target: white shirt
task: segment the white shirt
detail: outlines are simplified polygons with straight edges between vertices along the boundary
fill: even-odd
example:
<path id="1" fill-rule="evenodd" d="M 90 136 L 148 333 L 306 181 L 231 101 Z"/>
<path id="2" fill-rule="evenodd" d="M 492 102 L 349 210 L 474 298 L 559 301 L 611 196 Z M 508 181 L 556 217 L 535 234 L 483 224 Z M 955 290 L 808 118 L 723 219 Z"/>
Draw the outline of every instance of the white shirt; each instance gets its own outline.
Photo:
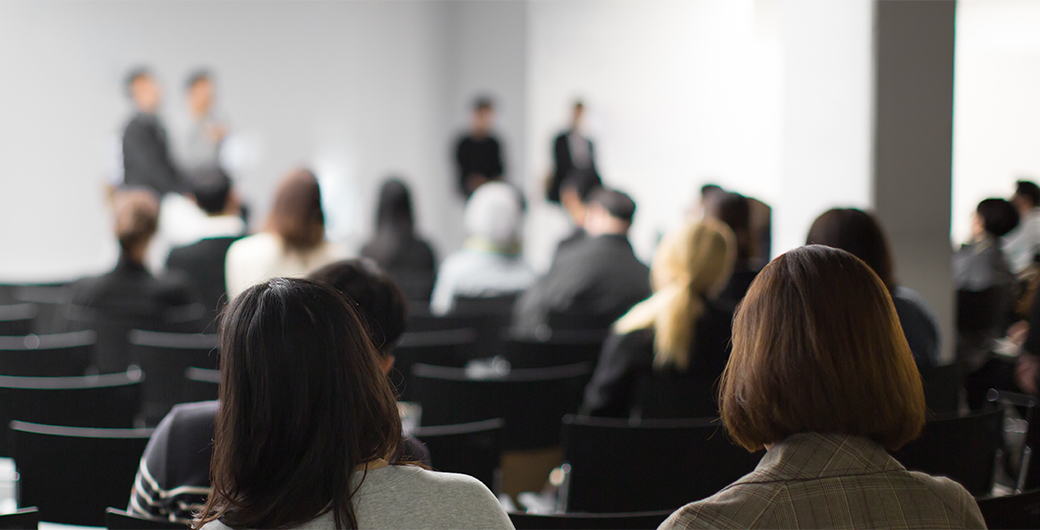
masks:
<path id="1" fill-rule="evenodd" d="M 228 296 L 230 300 L 249 287 L 268 279 L 276 277 L 302 277 L 327 264 L 346 258 L 346 253 L 339 245 L 326 241 L 311 251 L 303 253 L 297 251 L 287 252 L 279 238 L 271 233 L 263 232 L 238 240 L 229 247 L 225 265 Z"/>
<path id="2" fill-rule="evenodd" d="M 1028 212 L 1022 215 L 1018 226 L 1003 238 L 1002 249 L 1013 273 L 1017 274 L 1028 268 L 1033 261 L 1034 256 L 1040 251 L 1040 207 L 1035 207 Z"/>
<path id="3" fill-rule="evenodd" d="M 465 248 L 448 256 L 442 264 L 438 272 L 429 308 L 434 315 L 448 314 L 453 309 L 455 296 L 492 296 L 523 291 L 532 285 L 536 279 L 535 272 L 518 256 L 509 256 L 472 248 Z"/>

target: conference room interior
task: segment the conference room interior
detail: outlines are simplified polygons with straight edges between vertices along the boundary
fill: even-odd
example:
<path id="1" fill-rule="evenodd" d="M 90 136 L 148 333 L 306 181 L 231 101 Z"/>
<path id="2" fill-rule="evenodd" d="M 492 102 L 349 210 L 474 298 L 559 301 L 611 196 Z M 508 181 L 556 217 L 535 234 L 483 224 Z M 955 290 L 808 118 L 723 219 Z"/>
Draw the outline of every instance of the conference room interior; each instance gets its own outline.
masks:
<path id="1" fill-rule="evenodd" d="M 652 400 L 599 416 L 590 402 L 603 360 L 639 302 L 661 293 L 657 271 L 670 239 L 686 228 L 722 225 L 734 242 L 748 238 L 747 281 L 776 257 L 813 243 L 840 246 L 812 236 L 825 211 L 860 209 L 881 227 L 892 270 L 878 275 L 888 291 L 911 290 L 933 327 L 926 356 L 907 332 L 929 410 L 921 437 L 890 453 L 907 469 L 950 478 L 971 494 L 988 527 L 1040 528 L 1040 459 L 1034 457 L 1040 367 L 1028 324 L 1040 323 L 1040 257 L 1015 267 L 1011 315 L 997 312 L 992 289 L 964 287 L 956 264 L 983 249 L 985 199 L 1020 199 L 1022 181 L 1040 183 L 1040 31 L 1040 0 L 484 0 L 149 2 L 0 2 L 0 176 L 0 527 L 187 528 L 188 520 L 141 509 L 142 453 L 173 406 L 217 399 L 221 379 L 218 307 L 202 295 L 148 317 L 116 318 L 76 301 L 139 251 L 141 271 L 199 286 L 192 270 L 174 270 L 171 251 L 206 239 L 205 218 L 230 217 L 239 233 L 224 246 L 220 307 L 270 278 L 246 274 L 258 251 L 241 243 L 276 231 L 280 196 L 316 181 L 323 234 L 321 262 L 275 276 L 303 277 L 345 258 L 388 272 L 407 297 L 408 325 L 387 350 L 373 337 L 396 395 L 404 433 L 424 445 L 432 470 L 469 474 L 493 492 L 515 528 L 656 528 L 685 505 L 711 496 L 756 469 L 767 450 L 749 451 L 729 437 L 718 412 L 721 369 L 696 389 L 671 387 L 675 380 L 634 383 L 636 400 L 656 392 L 703 398 L 703 404 L 676 408 Z M 642 294 L 593 324 L 552 313 L 537 323 L 524 314 L 546 299 L 573 237 L 627 239 Z M 132 196 L 128 124 L 141 115 L 137 91 L 144 76 L 162 95 L 154 114 L 181 184 L 170 191 L 144 185 L 150 199 Z M 431 255 L 430 276 L 414 277 L 378 262 L 384 214 L 392 194 L 407 196 L 407 218 Z M 203 133 L 214 135 L 211 168 L 188 168 L 194 90 L 202 77 L 213 98 Z M 496 138 L 501 174 L 479 174 L 460 166 L 465 138 Z M 485 278 L 471 253 L 490 248 L 511 267 L 508 286 L 468 292 L 463 285 Z M 125 241 L 120 208 L 154 208 L 157 225 L 137 250 Z M 216 174 L 229 188 L 216 214 L 200 203 L 201 182 Z M 743 230 L 719 213 L 723 195 L 748 209 Z M 620 262 L 586 263 L 588 276 L 619 273 Z M 739 312 L 745 285 L 726 312 L 727 327 Z M 706 300 L 725 296 L 724 283 L 703 292 Z M 569 152 L 572 170 L 560 170 L 560 149 Z M 571 207 L 578 192 L 586 229 Z M 1032 227 L 1018 211 L 1015 230 Z"/>

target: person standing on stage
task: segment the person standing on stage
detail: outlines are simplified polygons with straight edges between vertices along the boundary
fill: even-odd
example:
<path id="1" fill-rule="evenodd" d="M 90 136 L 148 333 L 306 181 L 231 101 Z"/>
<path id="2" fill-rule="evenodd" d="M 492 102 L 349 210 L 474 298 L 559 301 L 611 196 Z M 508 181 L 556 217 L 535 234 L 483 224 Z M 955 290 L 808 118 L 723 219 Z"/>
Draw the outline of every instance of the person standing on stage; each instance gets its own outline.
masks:
<path id="1" fill-rule="evenodd" d="M 216 115 L 214 110 L 215 88 L 212 76 L 207 70 L 197 70 L 189 76 L 186 86 L 186 93 L 191 122 L 184 134 L 179 154 L 181 165 L 188 173 L 214 170 L 220 167 L 219 155 L 221 146 L 227 134 L 226 126 Z"/>
<path id="2" fill-rule="evenodd" d="M 145 68 L 138 68 L 131 71 L 127 78 L 126 87 L 135 109 L 135 114 L 126 127 L 122 141 L 124 176 L 123 183 L 124 187 L 148 187 L 160 195 L 184 192 L 185 183 L 171 160 L 168 148 L 166 132 L 156 113 L 161 104 L 162 92 L 152 73 Z"/>
<path id="3" fill-rule="evenodd" d="M 571 173 L 577 170 L 591 173 L 598 181 L 599 177 L 596 168 L 594 158 L 593 144 L 584 131 L 583 123 L 584 113 L 584 105 L 580 100 L 574 103 L 571 124 L 570 128 L 557 135 L 553 144 L 553 153 L 555 165 L 555 169 L 547 191 L 547 197 L 550 202 L 560 203 L 560 189 L 563 182 Z"/>
<path id="4" fill-rule="evenodd" d="M 476 100 L 474 106 L 471 131 L 457 143 L 456 156 L 459 173 L 459 183 L 462 194 L 468 198 L 476 188 L 487 181 L 500 180 L 504 172 L 500 143 L 491 132 L 494 115 L 493 103 L 488 97 L 481 97 Z"/>

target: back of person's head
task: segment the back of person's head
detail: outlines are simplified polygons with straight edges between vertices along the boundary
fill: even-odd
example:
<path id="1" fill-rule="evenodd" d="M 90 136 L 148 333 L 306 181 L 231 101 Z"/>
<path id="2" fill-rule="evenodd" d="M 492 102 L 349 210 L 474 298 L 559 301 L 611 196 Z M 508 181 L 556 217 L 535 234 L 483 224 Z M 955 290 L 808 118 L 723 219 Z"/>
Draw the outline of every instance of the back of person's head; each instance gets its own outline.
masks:
<path id="1" fill-rule="evenodd" d="M 1028 202 L 1030 208 L 1040 206 L 1040 186 L 1031 181 L 1023 180 L 1016 181 L 1016 188 L 1013 200 L 1024 200 Z"/>
<path id="2" fill-rule="evenodd" d="M 306 169 L 297 169 L 284 178 L 278 189 L 273 207 L 267 221 L 267 230 L 279 236 L 288 250 L 306 251 L 316 248 L 323 240 L 325 235 L 324 216 L 322 209 L 320 188 L 317 180 L 313 173 Z"/>
<path id="3" fill-rule="evenodd" d="M 227 210 L 231 195 L 232 181 L 220 167 L 205 167 L 194 172 L 191 179 L 191 191 L 199 208 L 210 215 L 217 215 L 223 213 Z"/>
<path id="4" fill-rule="evenodd" d="M 300 279 L 277 278 L 252 286 L 234 299 L 224 311 L 220 333 L 220 409 L 216 420 L 211 472 L 213 491 L 193 527 L 218 519 L 231 528 L 295 528 L 331 510 L 337 528 L 357 528 L 357 521 L 351 498 L 358 485 L 351 482 L 357 466 L 392 454 L 401 436 L 400 418 L 392 391 L 377 362 L 378 358 L 356 314 L 341 293 L 321 283 Z"/>
<path id="5" fill-rule="evenodd" d="M 733 232 L 736 239 L 737 249 L 737 262 L 745 265 L 754 253 L 754 243 L 751 236 L 751 222 L 750 203 L 743 195 L 733 192 L 721 192 L 717 199 L 711 203 L 707 214 L 725 223 Z"/>
<path id="6" fill-rule="evenodd" d="M 403 291 L 391 277 L 370 260 L 364 259 L 349 259 L 329 264 L 309 274 L 310 279 L 332 286 L 343 294 L 352 302 L 368 333 L 372 343 L 381 355 L 386 356 L 391 354 L 394 346 L 406 329 L 408 318 L 408 303 Z"/>
<path id="7" fill-rule="evenodd" d="M 587 203 L 591 194 L 602 186 L 602 182 L 598 175 L 592 171 L 587 169 L 575 169 L 568 173 L 561 183 L 560 188 L 562 194 L 568 191 L 573 191 L 578 199 L 583 203 Z"/>
<path id="8" fill-rule="evenodd" d="M 160 204 L 154 193 L 145 189 L 131 189 L 115 192 L 112 202 L 115 220 L 115 232 L 121 248 L 125 251 L 135 251 L 147 245 L 157 230 Z"/>
<path id="9" fill-rule="evenodd" d="M 584 226 L 589 235 L 595 236 L 606 235 L 626 235 L 633 219 L 636 207 L 634 202 L 628 195 L 616 190 L 598 188 L 590 194 L 587 204 Z"/>
<path id="10" fill-rule="evenodd" d="M 392 178 L 385 181 L 380 189 L 377 211 L 377 230 L 381 231 L 388 230 L 411 235 L 414 229 L 414 216 L 410 192 L 407 186 L 401 179 Z"/>
<path id="11" fill-rule="evenodd" d="M 505 253 L 516 253 L 520 240 L 520 232 L 522 221 L 522 205 L 518 191 L 510 185 L 500 182 L 491 181 L 479 186 L 470 197 L 467 202 L 464 213 L 466 230 L 469 236 L 482 245 L 488 245 L 498 252 Z"/>
<path id="12" fill-rule="evenodd" d="M 722 289 L 732 273 L 736 251 L 733 233 L 724 223 L 710 217 L 695 223 L 687 223 L 665 235 L 655 253 L 651 269 L 651 278 L 655 293 L 650 298 L 634 307 L 615 324 L 615 332 L 626 333 L 651 327 L 655 330 L 655 350 L 654 365 L 658 368 L 672 366 L 684 372 L 690 364 L 691 345 L 696 321 L 703 315 L 705 298 Z"/>
<path id="13" fill-rule="evenodd" d="M 989 198 L 980 202 L 976 209 L 976 213 L 981 221 L 983 230 L 990 235 L 994 237 L 1002 237 L 1013 230 L 1019 224 L 1020 216 L 1016 208 L 1008 201 L 998 198 Z"/>
<path id="14" fill-rule="evenodd" d="M 850 209 L 832 209 L 820 215 L 813 223 L 808 233 L 806 245 L 818 244 L 845 250 L 865 262 L 877 275 L 890 291 L 896 287 L 892 255 L 888 241 L 879 223 L 874 216 L 861 210 L 849 208 Z"/>
<path id="15" fill-rule="evenodd" d="M 925 420 L 925 404 L 921 380 L 887 289 L 869 266 L 848 252 L 819 244 L 795 249 L 775 258 L 756 277 L 736 314 L 733 325 L 732 352 L 721 381 L 720 400 L 721 417 L 732 439 L 752 452 L 798 433 L 833 433 L 867 437 L 893 451 L 919 435 Z"/>

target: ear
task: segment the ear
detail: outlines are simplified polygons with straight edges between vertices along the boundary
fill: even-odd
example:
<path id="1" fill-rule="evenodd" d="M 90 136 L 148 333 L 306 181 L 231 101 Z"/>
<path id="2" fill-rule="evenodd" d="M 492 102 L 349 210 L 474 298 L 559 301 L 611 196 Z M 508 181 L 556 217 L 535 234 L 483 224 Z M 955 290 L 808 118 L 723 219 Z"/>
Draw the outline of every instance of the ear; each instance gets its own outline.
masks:
<path id="1" fill-rule="evenodd" d="M 381 371 L 387 375 L 392 368 L 396 358 L 392 355 L 386 355 L 381 357 L 379 362 Z"/>

